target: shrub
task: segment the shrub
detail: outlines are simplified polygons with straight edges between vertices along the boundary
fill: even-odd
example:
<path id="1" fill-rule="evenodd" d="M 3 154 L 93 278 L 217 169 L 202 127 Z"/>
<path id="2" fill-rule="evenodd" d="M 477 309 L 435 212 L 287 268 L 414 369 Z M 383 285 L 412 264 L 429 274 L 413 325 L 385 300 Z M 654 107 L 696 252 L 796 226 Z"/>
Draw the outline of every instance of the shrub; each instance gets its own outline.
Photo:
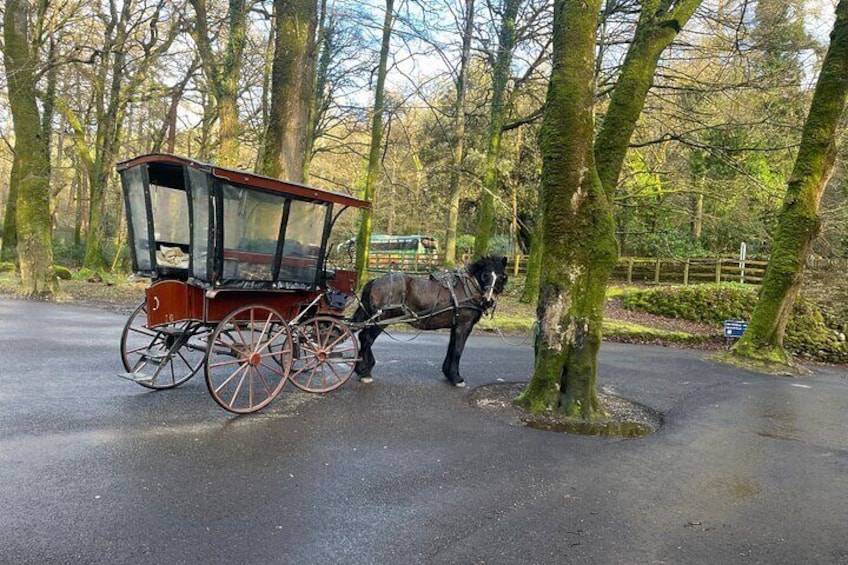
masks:
<path id="1" fill-rule="evenodd" d="M 71 271 L 67 268 L 59 265 L 54 265 L 54 270 L 57 276 L 61 280 L 72 280 L 72 275 Z"/>
<path id="2" fill-rule="evenodd" d="M 690 320 L 720 326 L 727 319 L 749 320 L 757 302 L 757 288 L 736 284 L 702 285 L 682 287 L 665 287 L 646 290 L 631 290 L 622 296 L 623 307 L 666 317 Z M 827 327 L 820 311 L 808 302 L 798 299 L 795 304 L 785 332 L 784 347 L 794 355 L 814 359 L 835 362 L 848 362 L 848 343 L 843 333 Z"/>
<path id="3" fill-rule="evenodd" d="M 73 245 L 75 244 L 61 241 L 54 241 L 53 248 L 54 261 L 63 265 L 67 265 L 71 268 L 78 268 L 82 266 L 83 261 L 85 254 L 85 244 Z"/>
<path id="4" fill-rule="evenodd" d="M 14 272 L 16 269 L 15 264 L 12 262 L 0 262 L 0 272 Z"/>
<path id="5" fill-rule="evenodd" d="M 636 310 L 671 318 L 683 319 L 712 324 L 721 324 L 728 319 L 749 319 L 757 300 L 756 290 L 742 285 L 725 284 L 727 285 L 703 285 L 680 287 L 665 287 L 646 290 L 636 290 L 624 295 L 623 302 L 624 307 L 631 310 Z"/>

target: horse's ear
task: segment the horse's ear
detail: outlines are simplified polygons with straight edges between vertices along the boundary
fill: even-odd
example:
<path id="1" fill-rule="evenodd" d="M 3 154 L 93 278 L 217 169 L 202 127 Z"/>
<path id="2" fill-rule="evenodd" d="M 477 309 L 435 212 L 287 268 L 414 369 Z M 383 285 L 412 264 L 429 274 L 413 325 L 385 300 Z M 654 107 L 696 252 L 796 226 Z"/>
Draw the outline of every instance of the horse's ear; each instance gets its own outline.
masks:
<path id="1" fill-rule="evenodd" d="M 506 268 L 508 261 L 508 257 L 504 256 L 502 258 L 502 263 L 504 268 Z"/>

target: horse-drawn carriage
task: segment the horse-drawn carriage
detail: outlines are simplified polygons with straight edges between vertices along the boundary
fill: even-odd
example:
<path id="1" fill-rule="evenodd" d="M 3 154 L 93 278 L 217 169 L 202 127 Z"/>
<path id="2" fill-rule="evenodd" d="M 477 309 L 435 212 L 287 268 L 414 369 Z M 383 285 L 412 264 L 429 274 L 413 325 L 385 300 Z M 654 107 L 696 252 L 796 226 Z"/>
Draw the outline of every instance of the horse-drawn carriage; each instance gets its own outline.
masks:
<path id="1" fill-rule="evenodd" d="M 370 203 L 348 196 L 168 155 L 146 155 L 119 164 L 126 208 L 133 271 L 152 279 L 144 300 L 128 319 L 121 336 L 121 356 L 126 373 L 120 375 L 150 389 L 168 389 L 181 385 L 204 368 L 206 383 L 216 403 L 234 413 L 251 413 L 269 404 L 289 381 L 302 390 L 321 393 L 340 387 L 351 375 L 358 360 L 358 343 L 341 314 L 355 287 L 356 277 L 353 271 L 327 269 L 326 252 L 331 230 L 343 209 L 368 207 Z"/>
<path id="2" fill-rule="evenodd" d="M 394 273 L 369 282 L 351 320 L 342 315 L 356 288 L 356 272 L 327 269 L 328 240 L 334 223 L 344 209 L 369 207 L 370 203 L 349 196 L 207 164 L 171 155 L 149 154 L 118 164 L 124 194 L 133 271 L 152 280 L 144 300 L 128 318 L 121 337 L 122 376 L 152 390 L 178 387 L 204 368 L 206 383 L 216 403 L 234 413 L 251 413 L 269 404 L 289 382 L 306 392 L 327 392 L 343 385 L 355 370 L 363 382 L 370 381 L 375 360 L 370 347 L 387 325 L 405 323 L 424 330 L 451 328 L 450 342 L 442 370 L 449 383 L 464 386 L 458 365 L 466 341 L 475 323 L 491 308 L 506 282 L 506 258 L 482 257 L 466 268 L 427 279 Z M 352 332 L 360 331 L 359 342 Z"/>

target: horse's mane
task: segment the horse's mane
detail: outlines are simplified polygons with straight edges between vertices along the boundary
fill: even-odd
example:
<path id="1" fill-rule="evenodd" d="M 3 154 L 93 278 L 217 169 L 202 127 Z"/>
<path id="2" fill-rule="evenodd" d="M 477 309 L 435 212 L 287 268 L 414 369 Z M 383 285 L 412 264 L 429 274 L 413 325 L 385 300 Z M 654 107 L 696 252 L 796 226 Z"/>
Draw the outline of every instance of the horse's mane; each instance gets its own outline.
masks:
<path id="1" fill-rule="evenodd" d="M 507 257 L 503 256 L 488 255 L 484 255 L 466 267 L 467 272 L 476 279 L 481 288 L 485 285 L 482 279 L 482 274 L 494 271 L 500 278 L 498 285 L 499 289 L 498 292 L 503 289 L 506 279 L 505 272 L 506 274 Z"/>

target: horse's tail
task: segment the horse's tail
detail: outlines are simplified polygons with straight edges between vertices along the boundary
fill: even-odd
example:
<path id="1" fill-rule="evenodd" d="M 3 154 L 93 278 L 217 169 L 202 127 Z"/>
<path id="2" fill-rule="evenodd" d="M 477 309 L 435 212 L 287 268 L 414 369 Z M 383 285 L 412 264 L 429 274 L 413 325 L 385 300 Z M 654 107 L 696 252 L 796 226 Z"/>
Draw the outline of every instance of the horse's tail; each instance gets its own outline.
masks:
<path id="1" fill-rule="evenodd" d="M 359 305 L 353 316 L 352 321 L 355 323 L 360 323 L 369 320 L 373 315 L 373 305 L 371 299 L 371 294 L 372 286 L 374 281 L 372 280 L 367 282 L 362 291 L 360 297 Z"/>

